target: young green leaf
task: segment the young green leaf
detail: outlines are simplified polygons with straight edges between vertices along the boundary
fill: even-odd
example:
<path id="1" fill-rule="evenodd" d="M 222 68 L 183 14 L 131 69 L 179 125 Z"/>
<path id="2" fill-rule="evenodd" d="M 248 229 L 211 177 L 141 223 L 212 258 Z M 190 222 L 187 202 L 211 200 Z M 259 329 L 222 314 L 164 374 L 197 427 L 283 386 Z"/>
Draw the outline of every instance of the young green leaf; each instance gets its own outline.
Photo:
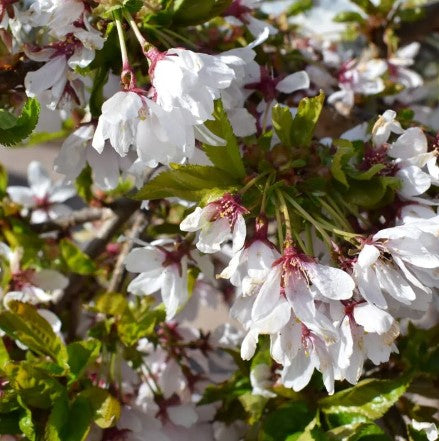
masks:
<path id="1" fill-rule="evenodd" d="M 387 411 L 400 397 L 405 392 L 411 381 L 410 377 L 402 376 L 391 380 L 366 379 L 361 381 L 355 386 L 344 390 L 320 400 L 320 404 L 321 408 L 325 414 L 331 414 L 348 413 L 361 415 L 374 420 L 383 416 Z"/>
<path id="2" fill-rule="evenodd" d="M 90 339 L 82 341 L 74 342 L 67 346 L 68 359 L 68 363 L 70 367 L 70 371 L 76 380 L 81 377 L 84 373 L 88 366 L 90 366 L 97 358 L 99 356 L 101 345 L 100 341 L 93 339 Z"/>
<path id="3" fill-rule="evenodd" d="M 11 146 L 17 144 L 25 139 L 32 133 L 36 126 L 39 118 L 40 106 L 37 100 L 33 98 L 28 98 L 22 110 L 21 115 L 17 118 L 3 109 L 0 114 L 0 144 L 2 145 Z"/>
<path id="4" fill-rule="evenodd" d="M 293 145 L 300 147 L 307 147 L 310 145 L 314 131 L 316 125 L 322 109 L 325 97 L 325 96 L 322 90 L 319 95 L 312 98 L 305 98 L 300 101 L 296 116 L 294 118 L 291 128 L 291 137 Z"/>
<path id="5" fill-rule="evenodd" d="M 80 396 L 86 398 L 91 405 L 94 414 L 93 419 L 98 426 L 102 428 L 108 428 L 115 425 L 120 416 L 121 408 L 119 401 L 106 390 L 95 387 L 91 387 L 80 393 Z"/>
<path id="6" fill-rule="evenodd" d="M 35 307 L 29 304 L 11 300 L 8 304 L 8 309 L 0 313 L 0 328 L 11 337 L 18 340 L 36 353 L 49 356 L 62 367 L 67 367 L 67 351 L 62 341 L 54 332 L 51 326 L 37 311 Z"/>
<path id="7" fill-rule="evenodd" d="M 292 146 L 292 131 L 293 117 L 289 108 L 289 107 L 277 104 L 273 107 L 272 114 L 272 119 L 273 127 L 282 144 L 285 146 Z"/>
<path id="8" fill-rule="evenodd" d="M 62 239 L 60 242 L 60 249 L 62 257 L 63 258 L 68 269 L 74 273 L 82 275 L 90 275 L 96 273 L 96 267 L 93 261 L 84 253 L 71 241 L 67 239 Z"/>
<path id="9" fill-rule="evenodd" d="M 241 179 L 245 177 L 245 170 L 236 136 L 234 135 L 233 130 L 226 113 L 220 100 L 215 102 L 215 110 L 213 115 L 216 119 L 206 121 L 205 125 L 212 133 L 225 140 L 226 144 L 225 146 L 214 146 L 204 145 L 204 150 L 209 158 L 216 167 L 236 178 Z"/>
<path id="10" fill-rule="evenodd" d="M 173 165 L 173 169 L 162 172 L 149 182 L 140 190 L 134 195 L 134 199 L 141 200 L 148 200 L 159 199 L 169 197 L 179 197 L 191 201 L 198 202 L 210 193 L 214 191 L 218 193 L 218 197 L 227 192 L 233 192 L 236 188 L 238 183 L 237 180 L 227 173 L 217 167 L 194 165 Z"/>
<path id="11" fill-rule="evenodd" d="M 182 26 L 191 26 L 205 23 L 211 19 L 222 14 L 232 2 L 232 0 L 176 0 L 173 4 L 173 23 Z"/>

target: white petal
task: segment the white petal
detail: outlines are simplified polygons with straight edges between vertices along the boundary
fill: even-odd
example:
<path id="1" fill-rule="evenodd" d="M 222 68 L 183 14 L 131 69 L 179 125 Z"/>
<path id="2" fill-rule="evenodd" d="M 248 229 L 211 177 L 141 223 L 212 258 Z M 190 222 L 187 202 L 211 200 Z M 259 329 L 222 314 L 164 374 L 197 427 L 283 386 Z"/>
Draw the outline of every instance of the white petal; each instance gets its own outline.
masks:
<path id="1" fill-rule="evenodd" d="M 31 188 L 36 197 L 42 198 L 46 196 L 49 192 L 52 186 L 52 183 L 47 172 L 39 161 L 32 161 L 28 167 L 28 180 Z"/>
<path id="2" fill-rule="evenodd" d="M 138 273 L 147 273 L 154 272 L 161 270 L 164 259 L 164 254 L 158 250 L 152 247 L 145 247 L 143 248 L 136 248 L 131 251 L 127 256 L 125 260 L 125 264 L 128 271 Z"/>
<path id="3" fill-rule="evenodd" d="M 285 93 L 292 93 L 298 90 L 305 89 L 309 88 L 310 82 L 308 74 L 304 71 L 300 71 L 289 75 L 283 79 L 276 85 L 276 89 L 280 92 Z"/>
<path id="4" fill-rule="evenodd" d="M 49 269 L 42 269 L 34 274 L 32 277 L 32 283 L 46 291 L 52 291 L 60 289 L 65 289 L 68 285 L 68 279 L 58 271 Z"/>
<path id="5" fill-rule="evenodd" d="M 297 355 L 292 361 L 290 366 L 284 368 L 282 375 L 282 382 L 286 387 L 293 388 L 293 390 L 297 392 L 301 390 L 306 387 L 310 380 L 312 376 L 314 370 L 314 366 L 309 355 L 305 354 L 305 350 L 300 350 Z"/>
<path id="6" fill-rule="evenodd" d="M 360 267 L 366 267 L 370 266 L 376 262 L 380 255 L 380 251 L 374 246 L 372 245 L 366 244 L 359 253 L 357 263 Z"/>
<path id="7" fill-rule="evenodd" d="M 340 269 L 331 267 L 324 265 L 311 263 L 305 265 L 306 271 L 312 283 L 320 292 L 324 296 L 333 300 L 343 300 L 352 297 L 353 289 L 355 288 L 355 284 L 352 278 L 344 271 Z"/>
<path id="8" fill-rule="evenodd" d="M 182 404 L 177 406 L 169 406 L 167 409 L 167 413 L 170 419 L 174 424 L 188 428 L 195 424 L 198 419 L 198 415 L 191 404 Z"/>
<path id="9" fill-rule="evenodd" d="M 24 207 L 31 208 L 35 206 L 36 204 L 33 193 L 31 189 L 27 187 L 17 186 L 10 186 L 6 189 L 10 197 L 14 202 L 24 206 Z"/>
<path id="10" fill-rule="evenodd" d="M 414 156 L 427 152 L 428 146 L 427 140 L 422 130 L 418 127 L 413 127 L 406 130 L 391 146 L 388 151 L 389 156 L 393 158 L 408 159 Z"/>
<path id="11" fill-rule="evenodd" d="M 379 334 L 383 334 L 389 331 L 394 321 L 393 317 L 388 313 L 373 305 L 367 303 L 363 303 L 354 307 L 353 315 L 356 321 L 359 325 L 363 326 L 365 331 L 371 333 L 375 332 Z"/>

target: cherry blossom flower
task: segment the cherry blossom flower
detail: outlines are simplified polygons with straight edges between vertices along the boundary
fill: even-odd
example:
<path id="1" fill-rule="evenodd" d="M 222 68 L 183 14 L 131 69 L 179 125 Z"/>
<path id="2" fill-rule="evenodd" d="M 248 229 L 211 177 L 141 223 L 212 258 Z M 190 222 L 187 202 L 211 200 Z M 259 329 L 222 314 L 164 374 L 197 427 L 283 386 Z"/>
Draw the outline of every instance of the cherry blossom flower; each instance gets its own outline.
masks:
<path id="1" fill-rule="evenodd" d="M 135 152 L 131 150 L 126 156 L 122 157 L 107 143 L 100 154 L 92 147 L 91 143 L 95 130 L 94 125 L 83 125 L 66 138 L 62 145 L 58 155 L 54 161 L 54 170 L 58 173 L 65 175 L 67 181 L 72 181 L 76 179 L 87 164 L 91 166 L 94 184 L 98 187 L 104 190 L 112 190 L 119 184 L 121 175 L 126 175 L 134 163 L 137 158 Z"/>
<path id="2" fill-rule="evenodd" d="M 93 139 L 92 145 L 100 154 L 103 150 L 105 145 L 105 140 L 108 139 L 111 145 L 121 157 L 126 156 L 130 148 L 136 141 L 138 123 L 145 114 L 145 103 L 143 99 L 139 94 L 129 91 L 120 91 L 104 102 L 102 106 L 102 111 Z"/>
<path id="3" fill-rule="evenodd" d="M 132 272 L 141 273 L 128 285 L 128 290 L 136 295 L 152 294 L 159 290 L 161 291 L 162 299 L 165 305 L 167 314 L 167 320 L 172 319 L 178 311 L 189 299 L 187 271 L 190 264 L 198 266 L 203 269 L 204 276 L 213 278 L 213 268 L 209 260 L 204 258 L 196 251 L 189 248 L 187 244 L 183 242 L 173 247 L 169 247 L 168 243 L 161 241 L 156 241 L 143 247 L 133 249 L 125 259 L 125 264 L 128 271 Z"/>
<path id="4" fill-rule="evenodd" d="M 51 269 L 43 269 L 37 270 L 30 268 L 21 268 L 21 259 L 24 251 L 20 248 L 11 249 L 5 243 L 0 243 L 0 256 L 4 258 L 7 262 L 11 273 L 11 278 L 9 282 L 9 290 L 3 294 L 3 302 L 7 307 L 8 301 L 15 300 L 34 304 L 43 303 L 47 303 L 56 299 L 68 285 L 68 279 L 59 272 Z"/>
<path id="5" fill-rule="evenodd" d="M 156 101 L 164 110 L 169 111 L 176 107 L 183 109 L 186 121 L 194 125 L 202 124 L 205 120 L 212 119 L 214 108 L 214 100 L 220 98 L 220 91 L 229 87 L 235 77 L 235 71 L 221 60 L 221 57 L 198 53 L 189 50 L 174 48 L 162 54 L 155 50 L 150 51 L 147 55 L 151 62 L 150 74 L 155 92 Z M 229 63 L 235 62 L 244 64 L 244 61 L 235 56 L 229 55 L 228 59 Z"/>
<path id="6" fill-rule="evenodd" d="M 297 317 L 303 321 L 312 322 L 316 314 L 314 299 L 317 295 L 321 299 L 341 300 L 351 298 L 355 284 L 351 277 L 345 272 L 337 268 L 318 264 L 310 257 L 299 253 L 293 246 L 287 246 L 282 256 L 274 264 L 259 292 L 252 309 L 252 317 L 254 321 L 259 321 L 281 304 L 290 305 Z"/>
<path id="7" fill-rule="evenodd" d="M 379 93 L 384 90 L 384 83 L 381 77 L 387 70 L 387 64 L 382 60 L 378 59 L 374 59 L 366 61 L 359 61 L 354 59 L 344 63 L 339 73 L 339 86 L 341 90 L 332 93 L 328 98 L 328 102 L 334 105 L 339 112 L 344 115 L 348 114 L 353 106 L 355 94 L 372 95 Z"/>
<path id="8" fill-rule="evenodd" d="M 61 182 L 53 183 L 46 171 L 42 166 L 42 164 L 36 161 L 32 161 L 28 167 L 28 180 L 30 187 L 18 186 L 9 186 L 7 191 L 11 199 L 15 202 L 21 205 L 27 210 L 31 210 L 31 223 L 39 223 L 65 216 L 69 214 L 72 210 L 66 205 L 62 203 L 76 195 L 76 190 L 70 185 Z"/>
<path id="9" fill-rule="evenodd" d="M 374 125 L 372 129 L 372 139 L 375 146 L 379 147 L 388 141 L 391 133 L 402 134 L 404 130 L 402 129 L 400 123 L 394 119 L 396 119 L 396 112 L 392 110 L 386 110 L 378 119 Z"/>
<path id="10" fill-rule="evenodd" d="M 226 193 L 219 199 L 213 202 L 209 203 L 203 208 L 197 207 L 194 212 L 189 215 L 180 223 L 180 230 L 191 232 L 200 231 L 196 245 L 199 250 L 205 253 L 213 253 L 219 251 L 222 243 L 228 239 L 232 234 L 233 250 L 236 251 L 240 250 L 244 244 L 246 233 L 245 221 L 243 215 L 247 213 L 247 209 L 240 204 L 237 196 Z"/>

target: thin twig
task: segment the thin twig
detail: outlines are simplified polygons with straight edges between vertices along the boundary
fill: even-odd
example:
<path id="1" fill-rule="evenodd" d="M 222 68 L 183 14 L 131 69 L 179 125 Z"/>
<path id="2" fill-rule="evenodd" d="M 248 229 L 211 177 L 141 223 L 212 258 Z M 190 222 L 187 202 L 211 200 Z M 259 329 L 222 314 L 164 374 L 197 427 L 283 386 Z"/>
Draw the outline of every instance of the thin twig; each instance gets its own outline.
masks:
<path id="1" fill-rule="evenodd" d="M 112 212 L 110 209 L 106 208 L 89 207 L 73 212 L 68 216 L 45 222 L 31 225 L 32 230 L 37 233 L 43 233 L 61 230 L 67 230 L 75 226 L 89 222 L 108 219 L 112 216 Z"/>
<path id="2" fill-rule="evenodd" d="M 131 250 L 133 246 L 135 239 L 144 228 L 146 223 L 146 219 L 144 214 L 140 209 L 133 215 L 133 223 L 131 227 L 128 231 L 126 235 L 127 239 L 122 247 L 115 265 L 112 276 L 107 288 L 107 292 L 116 292 L 120 289 L 120 285 L 123 278 L 124 270 L 124 262 L 126 257 Z"/>

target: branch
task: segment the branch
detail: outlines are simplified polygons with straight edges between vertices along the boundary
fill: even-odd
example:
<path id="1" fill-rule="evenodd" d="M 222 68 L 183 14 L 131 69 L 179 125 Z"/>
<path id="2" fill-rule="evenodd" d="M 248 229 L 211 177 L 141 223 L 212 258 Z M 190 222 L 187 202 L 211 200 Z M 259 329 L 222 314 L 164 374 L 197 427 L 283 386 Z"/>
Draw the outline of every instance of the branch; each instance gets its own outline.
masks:
<path id="1" fill-rule="evenodd" d="M 112 211 L 107 208 L 101 208 L 91 207 L 72 212 L 69 216 L 37 224 L 31 224 L 31 229 L 37 233 L 44 233 L 59 230 L 66 230 L 78 225 L 88 222 L 109 219 L 112 215 Z"/>

